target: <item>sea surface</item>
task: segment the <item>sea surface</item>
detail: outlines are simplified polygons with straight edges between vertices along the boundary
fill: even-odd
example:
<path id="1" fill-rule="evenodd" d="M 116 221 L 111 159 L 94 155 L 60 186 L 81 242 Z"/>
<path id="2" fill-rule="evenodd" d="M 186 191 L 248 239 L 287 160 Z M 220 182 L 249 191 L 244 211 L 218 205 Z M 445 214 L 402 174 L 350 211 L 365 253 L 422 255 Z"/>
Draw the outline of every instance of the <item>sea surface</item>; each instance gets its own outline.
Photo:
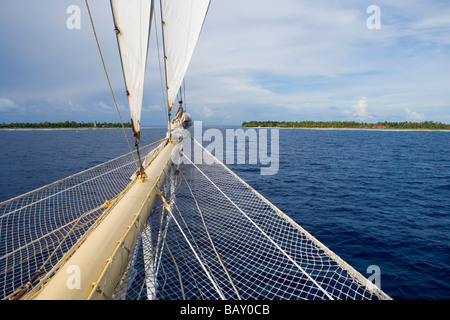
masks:
<path id="1" fill-rule="evenodd" d="M 450 132 L 362 130 L 331 130 L 279 129 L 279 171 L 274 175 L 260 175 L 261 164 L 231 164 L 230 168 L 265 197 L 362 274 L 370 278 L 374 265 L 380 269 L 380 288 L 394 299 L 417 300 L 450 299 Z M 130 151 L 122 129 L 68 129 L 64 130 L 0 130 L 0 202 L 35 189 L 119 156 Z M 143 146 L 165 137 L 165 128 L 143 128 L 141 136 Z"/>

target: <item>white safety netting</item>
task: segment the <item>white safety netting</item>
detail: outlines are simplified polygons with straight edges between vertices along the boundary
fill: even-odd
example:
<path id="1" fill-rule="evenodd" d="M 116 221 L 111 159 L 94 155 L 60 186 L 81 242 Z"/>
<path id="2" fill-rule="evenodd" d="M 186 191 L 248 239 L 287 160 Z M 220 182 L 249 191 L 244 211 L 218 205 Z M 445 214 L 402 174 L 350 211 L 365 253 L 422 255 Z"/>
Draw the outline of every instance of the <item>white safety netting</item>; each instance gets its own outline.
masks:
<path id="1" fill-rule="evenodd" d="M 146 226 L 132 249 L 129 262 L 113 296 L 114 299 L 390 299 L 385 294 L 259 194 L 203 148 L 203 164 L 194 164 L 185 160 L 183 164 L 173 167 L 151 212 Z M 136 171 L 136 164 L 131 153 L 0 204 L 0 290 L 2 299 L 7 299 L 16 289 L 25 284 L 40 270 L 35 285 L 53 269 L 107 210 L 108 204 L 122 193 L 130 183 L 130 178 Z M 144 155 L 153 150 L 156 143 L 141 149 Z"/>
<path id="2" fill-rule="evenodd" d="M 140 239 L 133 248 L 130 261 L 125 273 L 114 294 L 114 299 L 351 299 L 389 299 L 389 297 L 259 194 L 215 158 L 209 158 L 202 164 L 185 163 L 173 169 L 162 195 L 155 205 Z M 214 157 L 203 149 L 203 157 Z"/>
<path id="3" fill-rule="evenodd" d="M 70 249 L 87 231 L 108 207 L 107 203 L 122 193 L 131 182 L 130 178 L 136 171 L 135 154 L 130 153 L 23 195 L 4 202 L 0 203 L 0 299 L 7 299 L 17 288 L 24 285 L 40 271 L 40 275 L 34 285 L 53 268 Z M 142 154 L 148 154 L 158 144 L 154 143 L 141 149 Z"/>

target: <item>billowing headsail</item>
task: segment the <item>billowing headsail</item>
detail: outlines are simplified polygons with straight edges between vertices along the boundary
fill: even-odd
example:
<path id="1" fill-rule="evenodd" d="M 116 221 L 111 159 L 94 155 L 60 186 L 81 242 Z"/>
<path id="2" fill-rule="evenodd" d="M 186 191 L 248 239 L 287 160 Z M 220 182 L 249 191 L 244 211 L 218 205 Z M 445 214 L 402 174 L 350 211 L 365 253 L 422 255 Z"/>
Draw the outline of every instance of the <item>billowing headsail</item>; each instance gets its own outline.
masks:
<path id="1" fill-rule="evenodd" d="M 182 83 L 203 25 L 209 6 L 211 0 L 161 0 L 161 5 L 164 35 L 164 42 L 166 61 L 166 69 L 168 100 L 168 104 L 169 110 L 171 110 L 179 89 Z"/>
<path id="2" fill-rule="evenodd" d="M 147 58 L 149 33 L 153 8 L 153 0 L 111 0 L 111 6 L 113 14 L 115 26 L 124 76 L 125 84 L 129 101 L 130 113 L 134 136 L 138 141 L 140 137 L 140 123 L 142 104 L 144 81 Z"/>

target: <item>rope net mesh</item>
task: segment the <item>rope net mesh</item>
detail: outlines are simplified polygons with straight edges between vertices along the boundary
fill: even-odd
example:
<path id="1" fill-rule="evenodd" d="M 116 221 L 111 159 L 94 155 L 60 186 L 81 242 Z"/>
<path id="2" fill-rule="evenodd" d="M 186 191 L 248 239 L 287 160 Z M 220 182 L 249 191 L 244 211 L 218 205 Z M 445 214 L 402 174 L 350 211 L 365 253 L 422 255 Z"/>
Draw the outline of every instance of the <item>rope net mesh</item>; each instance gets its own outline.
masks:
<path id="1" fill-rule="evenodd" d="M 390 299 L 385 294 L 265 199 L 216 159 L 212 158 L 198 165 L 186 160 L 175 168 L 165 184 L 162 197 L 155 204 L 140 238 L 133 249 L 130 260 L 123 277 L 116 289 L 113 299 L 313 299 Z M 213 157 L 207 150 L 203 149 L 203 157 Z"/>
<path id="2" fill-rule="evenodd" d="M 106 201 L 114 200 L 131 182 L 130 178 L 136 171 L 136 167 L 133 152 L 115 159 L 10 200 L 0 203 L 0 297 L 4 299 L 9 297 L 14 290 L 25 284 L 40 270 L 42 276 L 46 275 L 69 250 L 90 228 L 106 209 L 104 205 Z M 142 153 L 147 153 L 154 149 L 155 143 L 142 148 Z"/>
<path id="3" fill-rule="evenodd" d="M 194 164 L 186 157 L 179 166 L 173 166 L 152 209 L 146 224 L 131 251 L 129 261 L 113 295 L 113 299 L 314 299 L 390 299 L 386 295 L 260 195 L 203 148 L 203 164 Z M 25 284 L 40 269 L 42 278 L 51 275 L 55 267 L 107 210 L 103 204 L 118 197 L 130 183 L 130 178 L 136 171 L 134 155 L 130 153 L 80 173 L 0 204 L 0 277 L 1 299 L 7 298 L 19 287 Z M 140 149 L 143 156 L 156 148 L 156 143 Z"/>

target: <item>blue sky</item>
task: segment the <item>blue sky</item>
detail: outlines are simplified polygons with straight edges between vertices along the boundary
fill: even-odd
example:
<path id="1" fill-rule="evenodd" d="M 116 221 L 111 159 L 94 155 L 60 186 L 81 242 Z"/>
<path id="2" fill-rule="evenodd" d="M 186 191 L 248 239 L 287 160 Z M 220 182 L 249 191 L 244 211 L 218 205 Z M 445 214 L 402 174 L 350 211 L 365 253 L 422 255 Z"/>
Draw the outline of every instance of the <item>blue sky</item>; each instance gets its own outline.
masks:
<path id="1" fill-rule="evenodd" d="M 321 121 L 437 121 L 450 124 L 450 2 L 433 0 L 386 1 L 342 0 L 328 1 L 296 0 L 212 0 L 208 16 L 186 78 L 186 106 L 194 119 L 211 125 L 234 124 L 252 120 Z M 117 122 L 118 118 L 102 67 L 84 2 L 77 0 L 1 0 L 0 8 L 0 122 L 83 121 L 102 121 Z M 106 63 L 122 116 L 128 121 L 127 102 L 109 4 L 106 0 L 91 0 L 90 4 Z M 156 51 L 155 37 L 152 32 L 143 106 L 142 123 L 146 125 L 163 125 L 165 121 Z M 67 9 L 71 4 L 81 7 L 81 30 L 70 30 L 66 27 Z M 371 4 L 380 7 L 381 29 L 367 28 L 367 9 Z"/>

